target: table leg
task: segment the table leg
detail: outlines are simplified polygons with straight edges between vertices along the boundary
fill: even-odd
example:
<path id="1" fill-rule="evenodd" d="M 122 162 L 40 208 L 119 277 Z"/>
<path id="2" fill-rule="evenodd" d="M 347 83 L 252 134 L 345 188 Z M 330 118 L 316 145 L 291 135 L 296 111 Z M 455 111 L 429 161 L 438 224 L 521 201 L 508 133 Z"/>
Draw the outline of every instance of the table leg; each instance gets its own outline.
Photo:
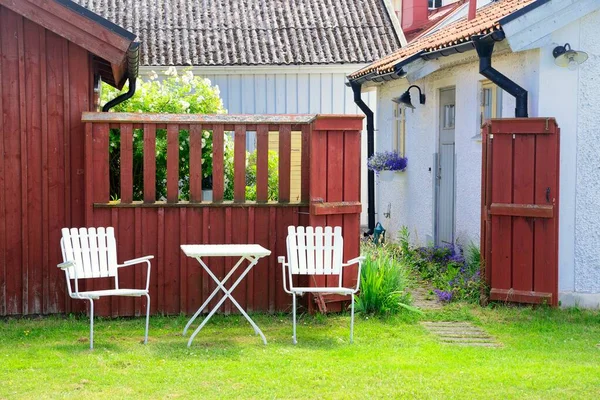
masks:
<path id="1" fill-rule="evenodd" d="M 209 271 L 210 276 L 218 285 L 215 289 L 196 312 L 188 322 L 185 327 L 183 333 L 184 337 L 186 335 L 187 331 L 195 319 L 199 316 L 202 311 L 209 303 L 212 299 L 219 291 L 222 286 L 222 283 L 226 282 L 230 278 L 241 263 L 245 259 L 243 256 L 227 275 L 223 280 L 220 286 L 218 278 L 211 273 L 208 267 L 198 256 L 197 260 L 202 266 L 205 270 Z"/>
<path id="2" fill-rule="evenodd" d="M 266 338 L 260 329 L 236 301 L 231 294 L 251 269 L 258 262 L 258 258 L 254 259 L 247 257 L 242 257 L 240 260 L 230 272 L 226 278 L 221 281 L 220 282 L 202 261 L 201 263 L 218 286 L 225 294 L 213 309 L 196 329 L 193 333 L 188 341 L 188 347 L 190 347 L 192 342 L 195 337 L 208 321 L 212 317 L 228 297 L 250 323 L 256 333 L 260 335 L 265 345 L 267 344 Z M 223 284 L 237 268 L 244 259 L 250 261 L 249 265 L 228 290 L 223 285 Z"/>

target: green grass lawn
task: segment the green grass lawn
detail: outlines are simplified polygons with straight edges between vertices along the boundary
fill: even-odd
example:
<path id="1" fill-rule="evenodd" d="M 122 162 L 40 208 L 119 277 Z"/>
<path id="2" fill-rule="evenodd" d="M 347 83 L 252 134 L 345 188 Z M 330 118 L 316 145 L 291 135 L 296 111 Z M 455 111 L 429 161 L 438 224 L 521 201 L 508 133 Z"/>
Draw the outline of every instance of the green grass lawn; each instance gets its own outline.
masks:
<path id="1" fill-rule="evenodd" d="M 287 315 L 254 315 L 255 320 L 265 333 L 269 344 L 265 347 L 244 319 L 238 316 L 220 316 L 213 318 L 188 349 L 181 333 L 186 321 L 184 317 L 155 317 L 151 319 L 149 344 L 145 346 L 140 343 L 143 336 L 143 319 L 96 320 L 95 351 L 88 350 L 88 320 L 84 317 L 10 320 L 0 321 L 0 398 L 231 398 L 480 398 L 484 399 L 527 398 L 541 399 L 600 398 L 600 314 L 596 312 L 501 307 L 483 309 L 473 306 L 452 305 L 441 311 L 427 312 L 424 316 L 404 315 L 387 320 L 357 317 L 354 344 L 349 344 L 349 316 L 302 317 L 298 329 L 298 346 L 291 343 L 291 318 Z M 485 329 L 504 345 L 500 348 L 468 348 L 441 344 L 418 324 L 420 320 L 468 320 Z"/>

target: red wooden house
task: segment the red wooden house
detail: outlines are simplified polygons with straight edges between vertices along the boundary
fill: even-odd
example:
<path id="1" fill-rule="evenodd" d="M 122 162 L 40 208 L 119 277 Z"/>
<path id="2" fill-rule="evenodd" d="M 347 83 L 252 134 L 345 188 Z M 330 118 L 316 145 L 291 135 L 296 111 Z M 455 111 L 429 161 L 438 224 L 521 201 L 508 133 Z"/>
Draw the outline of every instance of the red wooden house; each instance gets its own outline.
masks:
<path id="1" fill-rule="evenodd" d="M 81 119 L 82 112 L 95 110 L 96 96 L 94 89 L 99 78 L 117 87 L 122 87 L 128 77 L 128 52 L 135 51 L 134 35 L 68 0 L 0 0 L 0 153 L 4 154 L 0 162 L 0 315 L 53 313 L 70 310 L 70 303 L 66 302 L 63 288 L 64 274 L 55 267 L 61 259 L 59 241 L 61 228 L 65 226 L 81 226 L 84 222 L 84 125 Z"/>

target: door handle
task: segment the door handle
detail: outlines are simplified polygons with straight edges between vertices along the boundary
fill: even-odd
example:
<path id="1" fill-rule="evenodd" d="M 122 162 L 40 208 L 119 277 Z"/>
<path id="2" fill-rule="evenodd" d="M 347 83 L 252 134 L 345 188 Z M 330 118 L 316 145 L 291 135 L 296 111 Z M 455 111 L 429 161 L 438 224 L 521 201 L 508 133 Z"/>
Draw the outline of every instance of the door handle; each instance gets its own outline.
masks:
<path id="1" fill-rule="evenodd" d="M 545 192 L 546 198 L 547 203 L 550 203 L 550 194 L 551 190 L 550 187 L 547 187 Z"/>

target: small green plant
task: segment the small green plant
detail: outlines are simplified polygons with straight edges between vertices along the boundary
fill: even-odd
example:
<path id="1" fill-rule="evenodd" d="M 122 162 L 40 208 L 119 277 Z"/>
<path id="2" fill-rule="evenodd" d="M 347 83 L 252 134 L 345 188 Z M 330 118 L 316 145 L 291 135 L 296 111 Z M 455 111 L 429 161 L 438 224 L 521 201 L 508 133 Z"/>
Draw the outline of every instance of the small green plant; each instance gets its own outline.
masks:
<path id="1" fill-rule="evenodd" d="M 362 266 L 360 288 L 360 294 L 356 299 L 355 310 L 364 314 L 387 315 L 394 314 L 404 309 L 412 311 L 416 311 L 416 309 L 410 306 L 411 300 L 410 295 L 407 290 L 409 282 L 409 276 L 407 271 L 399 261 L 385 247 L 376 247 L 372 245 L 363 247 L 366 258 Z"/>

